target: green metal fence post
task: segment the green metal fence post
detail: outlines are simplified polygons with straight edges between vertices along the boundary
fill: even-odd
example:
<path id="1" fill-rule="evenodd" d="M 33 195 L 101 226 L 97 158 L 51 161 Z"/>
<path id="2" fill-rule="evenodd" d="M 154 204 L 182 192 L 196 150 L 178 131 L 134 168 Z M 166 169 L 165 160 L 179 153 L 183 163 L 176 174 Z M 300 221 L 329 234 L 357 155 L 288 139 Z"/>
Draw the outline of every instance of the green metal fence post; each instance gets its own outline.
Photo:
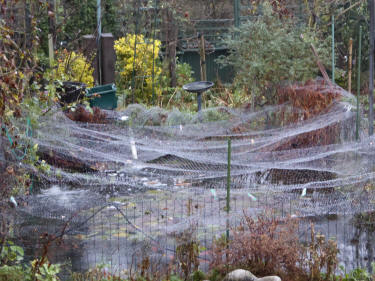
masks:
<path id="1" fill-rule="evenodd" d="M 335 83 L 335 28 L 334 15 L 332 15 L 332 47 L 332 83 Z"/>
<path id="2" fill-rule="evenodd" d="M 136 68 L 137 48 L 137 41 L 139 25 L 140 9 L 141 3 L 140 5 L 140 0 L 136 0 L 134 10 L 135 15 L 136 19 L 135 26 L 135 32 L 134 37 L 135 35 L 134 46 L 133 64 L 132 77 L 131 85 L 132 95 L 132 103 L 135 103 L 135 89 L 136 81 L 135 83 L 136 75 Z"/>
<path id="3" fill-rule="evenodd" d="M 234 23 L 235 27 L 239 27 L 240 25 L 240 4 L 239 0 L 234 0 Z"/>
<path id="4" fill-rule="evenodd" d="M 227 217 L 226 236 L 226 240 L 228 244 L 229 238 L 229 221 L 230 203 L 230 195 L 231 177 L 231 140 L 232 139 L 228 138 L 228 145 L 227 164 L 227 188 L 226 205 Z"/>
<path id="5" fill-rule="evenodd" d="M 101 49 L 101 35 L 102 31 L 101 12 L 101 0 L 97 0 L 97 24 L 98 36 L 96 41 L 97 45 L 97 49 L 98 65 L 98 77 L 99 81 L 98 81 L 101 86 L 102 83 L 102 71 L 101 66 L 102 68 Z"/>
<path id="6" fill-rule="evenodd" d="M 374 124 L 374 110 L 373 106 L 374 98 L 374 52 L 375 30 L 375 12 L 374 1 L 372 0 L 368 0 L 368 6 L 370 13 L 370 26 L 369 30 L 370 34 L 370 38 L 369 59 L 369 91 L 368 95 L 369 109 L 368 120 L 369 118 L 369 127 L 368 131 L 370 136 L 373 135 Z"/>
<path id="7" fill-rule="evenodd" d="M 153 52 L 152 71 L 152 104 L 155 105 L 155 48 L 156 30 L 157 19 L 158 5 L 158 0 L 155 0 L 154 3 L 154 14 L 153 33 Z"/>
<path id="8" fill-rule="evenodd" d="M 359 42 L 358 59 L 358 63 L 357 82 L 357 104 L 356 123 L 356 140 L 360 139 L 359 138 L 359 128 L 360 124 L 359 115 L 359 103 L 360 87 L 360 83 L 361 65 L 361 57 L 362 39 L 362 26 L 360 26 L 359 35 Z"/>

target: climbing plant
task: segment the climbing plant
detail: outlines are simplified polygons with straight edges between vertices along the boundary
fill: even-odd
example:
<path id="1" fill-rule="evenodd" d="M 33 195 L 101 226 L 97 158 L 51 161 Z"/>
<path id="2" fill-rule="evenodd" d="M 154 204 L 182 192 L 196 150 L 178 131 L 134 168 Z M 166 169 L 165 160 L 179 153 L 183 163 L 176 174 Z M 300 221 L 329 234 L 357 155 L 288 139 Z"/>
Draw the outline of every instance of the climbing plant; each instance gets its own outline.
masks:
<path id="1" fill-rule="evenodd" d="M 0 21 L 0 87 L 1 91 L 0 100 L 0 125 L 1 129 L 0 142 L 0 173 L 4 172 L 10 177 L 9 181 L 2 181 L 2 190 L 7 194 L 11 194 L 20 186 L 13 181 L 17 180 L 19 184 L 25 185 L 27 181 L 27 174 L 23 171 L 18 171 L 13 162 L 25 161 L 29 164 L 37 164 L 37 159 L 35 153 L 37 147 L 28 140 L 32 132 L 32 127 L 38 126 L 38 119 L 40 115 L 47 113 L 53 104 L 55 93 L 53 85 L 42 85 L 43 73 L 39 66 L 36 51 L 39 46 L 38 27 L 38 23 L 32 13 L 30 26 L 25 31 L 26 37 L 32 39 L 25 44 L 24 38 L 20 38 L 14 30 L 17 23 L 13 17 L 6 13 L 8 7 L 6 2 L 2 1 L 0 4 L 0 10 L 3 14 L 3 18 Z"/>

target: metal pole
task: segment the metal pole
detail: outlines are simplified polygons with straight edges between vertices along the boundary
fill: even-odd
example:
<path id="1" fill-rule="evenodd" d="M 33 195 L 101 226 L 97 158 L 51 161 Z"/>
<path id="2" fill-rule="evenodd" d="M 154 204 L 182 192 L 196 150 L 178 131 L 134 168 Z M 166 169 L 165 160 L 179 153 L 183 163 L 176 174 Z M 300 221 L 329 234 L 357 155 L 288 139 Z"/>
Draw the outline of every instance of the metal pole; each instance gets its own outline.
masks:
<path id="1" fill-rule="evenodd" d="M 102 82 L 102 71 L 101 67 L 102 63 L 101 56 L 101 35 L 102 31 L 101 20 L 101 0 L 97 0 L 97 24 L 98 36 L 96 41 L 97 45 L 97 49 L 98 65 L 98 75 L 99 83 L 101 86 Z"/>
<path id="2" fill-rule="evenodd" d="M 201 110 L 201 105 L 202 101 L 201 103 L 201 97 L 202 93 L 200 92 L 198 92 L 197 95 L 198 111 L 199 113 Z"/>
<path id="3" fill-rule="evenodd" d="M 154 15 L 153 34 L 153 53 L 152 72 L 152 104 L 155 105 L 155 48 L 156 30 L 157 19 L 158 7 L 158 0 L 155 0 L 154 3 Z"/>
<path id="4" fill-rule="evenodd" d="M 373 109 L 373 101 L 374 81 L 374 43 L 375 37 L 374 39 L 375 28 L 374 30 L 375 19 L 374 0 L 369 0 L 370 18 L 370 34 L 369 67 L 369 135 L 371 136 L 373 133 L 374 112 Z"/>
<path id="5" fill-rule="evenodd" d="M 334 15 L 332 15 L 332 46 L 332 82 L 334 85 L 335 81 L 335 38 L 334 23 L 335 25 L 334 19 Z"/>
<path id="6" fill-rule="evenodd" d="M 228 146 L 227 165 L 227 186 L 226 205 L 227 218 L 226 227 L 226 241 L 228 244 L 229 238 L 229 221 L 230 203 L 230 195 L 231 177 L 231 140 L 232 139 L 228 138 Z"/>
<path id="7" fill-rule="evenodd" d="M 360 124 L 359 115 L 359 103 L 360 87 L 360 83 L 361 65 L 361 60 L 362 36 L 362 26 L 360 26 L 359 35 L 359 42 L 358 59 L 358 63 L 357 82 L 357 104 L 356 123 L 356 140 L 360 139 L 359 138 L 359 128 Z"/>
<path id="8" fill-rule="evenodd" d="M 135 15 L 136 19 L 135 26 L 135 32 L 134 37 L 135 35 L 134 46 L 133 67 L 132 76 L 132 81 L 131 85 L 132 91 L 132 103 L 136 102 L 135 101 L 135 88 L 136 70 L 136 63 L 137 45 L 138 30 L 140 11 L 140 0 L 138 0 L 135 2 L 139 5 L 138 6 L 133 8 L 135 8 Z"/>
<path id="9" fill-rule="evenodd" d="M 239 0 L 234 0 L 234 23 L 235 27 L 239 27 L 240 25 L 240 4 Z"/>
<path id="10" fill-rule="evenodd" d="M 348 92 L 352 93 L 351 92 L 352 88 L 352 66 L 353 48 L 353 42 L 352 38 L 350 38 L 349 43 L 349 51 L 348 68 Z"/>

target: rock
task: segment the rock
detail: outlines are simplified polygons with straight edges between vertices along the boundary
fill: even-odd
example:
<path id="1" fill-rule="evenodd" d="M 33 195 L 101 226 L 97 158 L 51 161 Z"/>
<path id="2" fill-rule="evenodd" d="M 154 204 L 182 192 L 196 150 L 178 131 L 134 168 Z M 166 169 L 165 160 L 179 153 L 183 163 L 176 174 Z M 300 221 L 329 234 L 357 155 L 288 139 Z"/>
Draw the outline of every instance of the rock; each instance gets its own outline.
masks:
<path id="1" fill-rule="evenodd" d="M 257 279 L 257 277 L 253 275 L 250 271 L 248 271 L 241 269 L 237 269 L 227 274 L 223 281 L 256 281 Z"/>
<path id="2" fill-rule="evenodd" d="M 249 271 L 241 269 L 237 269 L 227 274 L 223 281 L 281 281 L 281 278 L 277 276 L 270 276 L 259 278 L 258 278 L 255 276 Z"/>
<path id="3" fill-rule="evenodd" d="M 257 281 L 281 281 L 281 278 L 277 276 L 266 276 L 268 277 L 258 278 Z"/>

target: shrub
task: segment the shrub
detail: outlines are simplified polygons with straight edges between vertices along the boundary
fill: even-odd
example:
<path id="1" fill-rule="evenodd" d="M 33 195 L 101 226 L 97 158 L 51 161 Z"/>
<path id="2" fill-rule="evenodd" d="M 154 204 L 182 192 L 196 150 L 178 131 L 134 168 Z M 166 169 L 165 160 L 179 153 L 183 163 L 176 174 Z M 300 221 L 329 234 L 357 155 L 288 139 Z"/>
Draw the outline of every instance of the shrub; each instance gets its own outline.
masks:
<path id="1" fill-rule="evenodd" d="M 135 96 L 135 100 L 139 103 L 150 103 L 152 96 L 152 91 L 153 79 L 152 75 L 154 69 L 154 81 L 157 82 L 162 71 L 159 53 L 161 42 L 156 39 L 153 45 L 152 39 L 148 39 L 141 35 L 129 34 L 125 37 L 123 37 L 115 41 L 115 46 L 114 46 L 117 58 L 116 65 L 116 69 L 119 73 L 118 86 L 124 90 L 130 89 L 129 95 L 132 91 L 131 87 L 134 86 Z M 155 93 L 158 96 L 162 95 L 159 87 L 154 87 Z M 135 40 L 137 41 L 136 51 L 136 55 L 134 59 L 134 52 Z M 133 73 L 133 67 L 134 69 L 134 85 L 132 85 Z"/>
<path id="2" fill-rule="evenodd" d="M 235 83 L 238 87 L 251 92 L 252 107 L 254 108 L 265 101 L 269 103 L 274 103 L 277 101 L 274 97 L 275 85 L 285 80 L 294 81 L 303 81 L 314 77 L 317 73 L 317 69 L 315 59 L 310 48 L 310 43 L 314 42 L 321 57 L 323 62 L 328 61 L 329 56 L 328 52 L 329 48 L 324 48 L 325 44 L 319 42 L 317 33 L 303 26 L 296 26 L 290 18 L 283 18 L 272 12 L 272 8 L 268 5 L 264 4 L 264 15 L 254 20 L 249 21 L 234 29 L 235 36 L 227 38 L 226 43 L 231 53 L 226 57 L 219 58 L 219 62 L 223 65 L 231 65 L 236 69 Z M 301 40 L 300 35 L 303 34 L 305 39 Z"/>
<path id="3" fill-rule="evenodd" d="M 200 247 L 199 242 L 196 237 L 196 225 L 190 225 L 190 227 L 182 232 L 174 235 L 177 243 L 176 252 L 177 270 L 183 277 L 186 281 L 192 273 L 193 274 L 192 279 L 195 280 L 200 280 L 201 275 L 198 271 L 199 265 L 200 264 L 199 259 L 199 255 Z"/>
<path id="4" fill-rule="evenodd" d="M 282 219 L 277 219 L 274 215 L 267 216 L 266 214 L 260 215 L 254 219 L 244 213 L 244 218 L 240 226 L 232 230 L 231 240 L 227 243 L 224 239 L 215 240 L 213 246 L 212 259 L 210 267 L 215 270 L 217 275 L 224 275 L 228 271 L 240 268 L 249 270 L 257 276 L 276 275 L 280 276 L 283 281 L 312 281 L 332 280 L 337 266 L 337 255 L 338 251 L 336 243 L 331 240 L 327 241 L 323 235 L 319 234 L 315 234 L 314 227 L 311 228 L 311 241 L 305 246 L 300 243 L 298 236 L 298 220 L 290 218 Z"/>
<path id="5" fill-rule="evenodd" d="M 107 123 L 107 118 L 106 120 L 107 115 L 106 113 L 102 111 L 97 107 L 93 107 L 92 112 L 90 112 L 83 107 L 84 106 L 79 106 L 78 108 L 74 109 L 74 112 L 71 108 L 66 114 L 66 116 L 70 119 L 74 121 L 89 123 L 92 123 L 103 124 Z"/>
<path id="6" fill-rule="evenodd" d="M 181 109 L 185 107 L 186 110 L 193 111 L 197 109 L 193 108 L 196 106 L 196 95 L 182 90 L 182 86 L 193 81 L 194 80 L 192 76 L 193 72 L 191 66 L 187 63 L 182 63 L 177 60 L 176 67 L 176 71 L 177 83 L 175 88 L 170 87 L 170 77 L 169 72 L 165 70 L 160 77 L 160 85 L 162 89 L 162 96 L 158 103 L 161 107 L 165 106 L 168 108 L 177 108 Z M 163 68 L 166 69 L 166 67 Z"/>
<path id="7" fill-rule="evenodd" d="M 253 274 L 261 276 L 278 274 L 284 280 L 289 280 L 285 277 L 292 275 L 295 276 L 304 274 L 302 269 L 297 265 L 301 263 L 303 248 L 298 240 L 297 231 L 298 224 L 296 220 L 288 219 L 283 222 L 273 217 L 270 218 L 265 215 L 258 216 L 257 221 L 244 213 L 244 219 L 240 226 L 233 230 L 232 238 L 229 242 L 228 246 L 222 241 L 215 241 L 213 249 L 213 258 L 210 267 L 218 270 L 222 273 L 239 268 L 250 270 Z"/>
<path id="8" fill-rule="evenodd" d="M 55 71 L 52 72 L 52 78 L 55 80 L 80 82 L 85 83 L 89 87 L 93 87 L 94 85 L 93 71 L 94 71 L 86 57 L 82 53 L 70 52 L 65 49 L 57 54 L 57 59 Z"/>
<path id="9" fill-rule="evenodd" d="M 116 276 L 108 272 L 104 266 L 98 266 L 84 273 L 72 273 L 71 278 L 70 276 L 70 281 L 123 281 L 127 280 L 117 276 Z"/>
<path id="10" fill-rule="evenodd" d="M 6 241 L 5 245 L 2 246 L 0 254 L 0 281 L 21 280 L 28 281 L 32 281 L 36 280 L 41 281 L 56 281 L 61 280 L 56 276 L 60 271 L 60 265 L 54 264 L 49 263 L 47 259 L 44 260 L 44 262 L 40 262 L 41 260 L 36 259 L 29 264 L 31 265 L 22 265 L 21 263 L 24 258 L 24 252 L 23 248 L 15 245 L 10 241 Z"/>
<path id="11" fill-rule="evenodd" d="M 357 268 L 353 270 L 348 273 L 346 273 L 338 280 L 343 281 L 370 281 L 375 280 L 375 264 L 374 261 L 371 265 L 373 274 L 371 274 L 364 269 L 362 268 Z M 345 272 L 345 268 L 344 267 L 340 267 L 340 269 L 344 272 Z"/>

